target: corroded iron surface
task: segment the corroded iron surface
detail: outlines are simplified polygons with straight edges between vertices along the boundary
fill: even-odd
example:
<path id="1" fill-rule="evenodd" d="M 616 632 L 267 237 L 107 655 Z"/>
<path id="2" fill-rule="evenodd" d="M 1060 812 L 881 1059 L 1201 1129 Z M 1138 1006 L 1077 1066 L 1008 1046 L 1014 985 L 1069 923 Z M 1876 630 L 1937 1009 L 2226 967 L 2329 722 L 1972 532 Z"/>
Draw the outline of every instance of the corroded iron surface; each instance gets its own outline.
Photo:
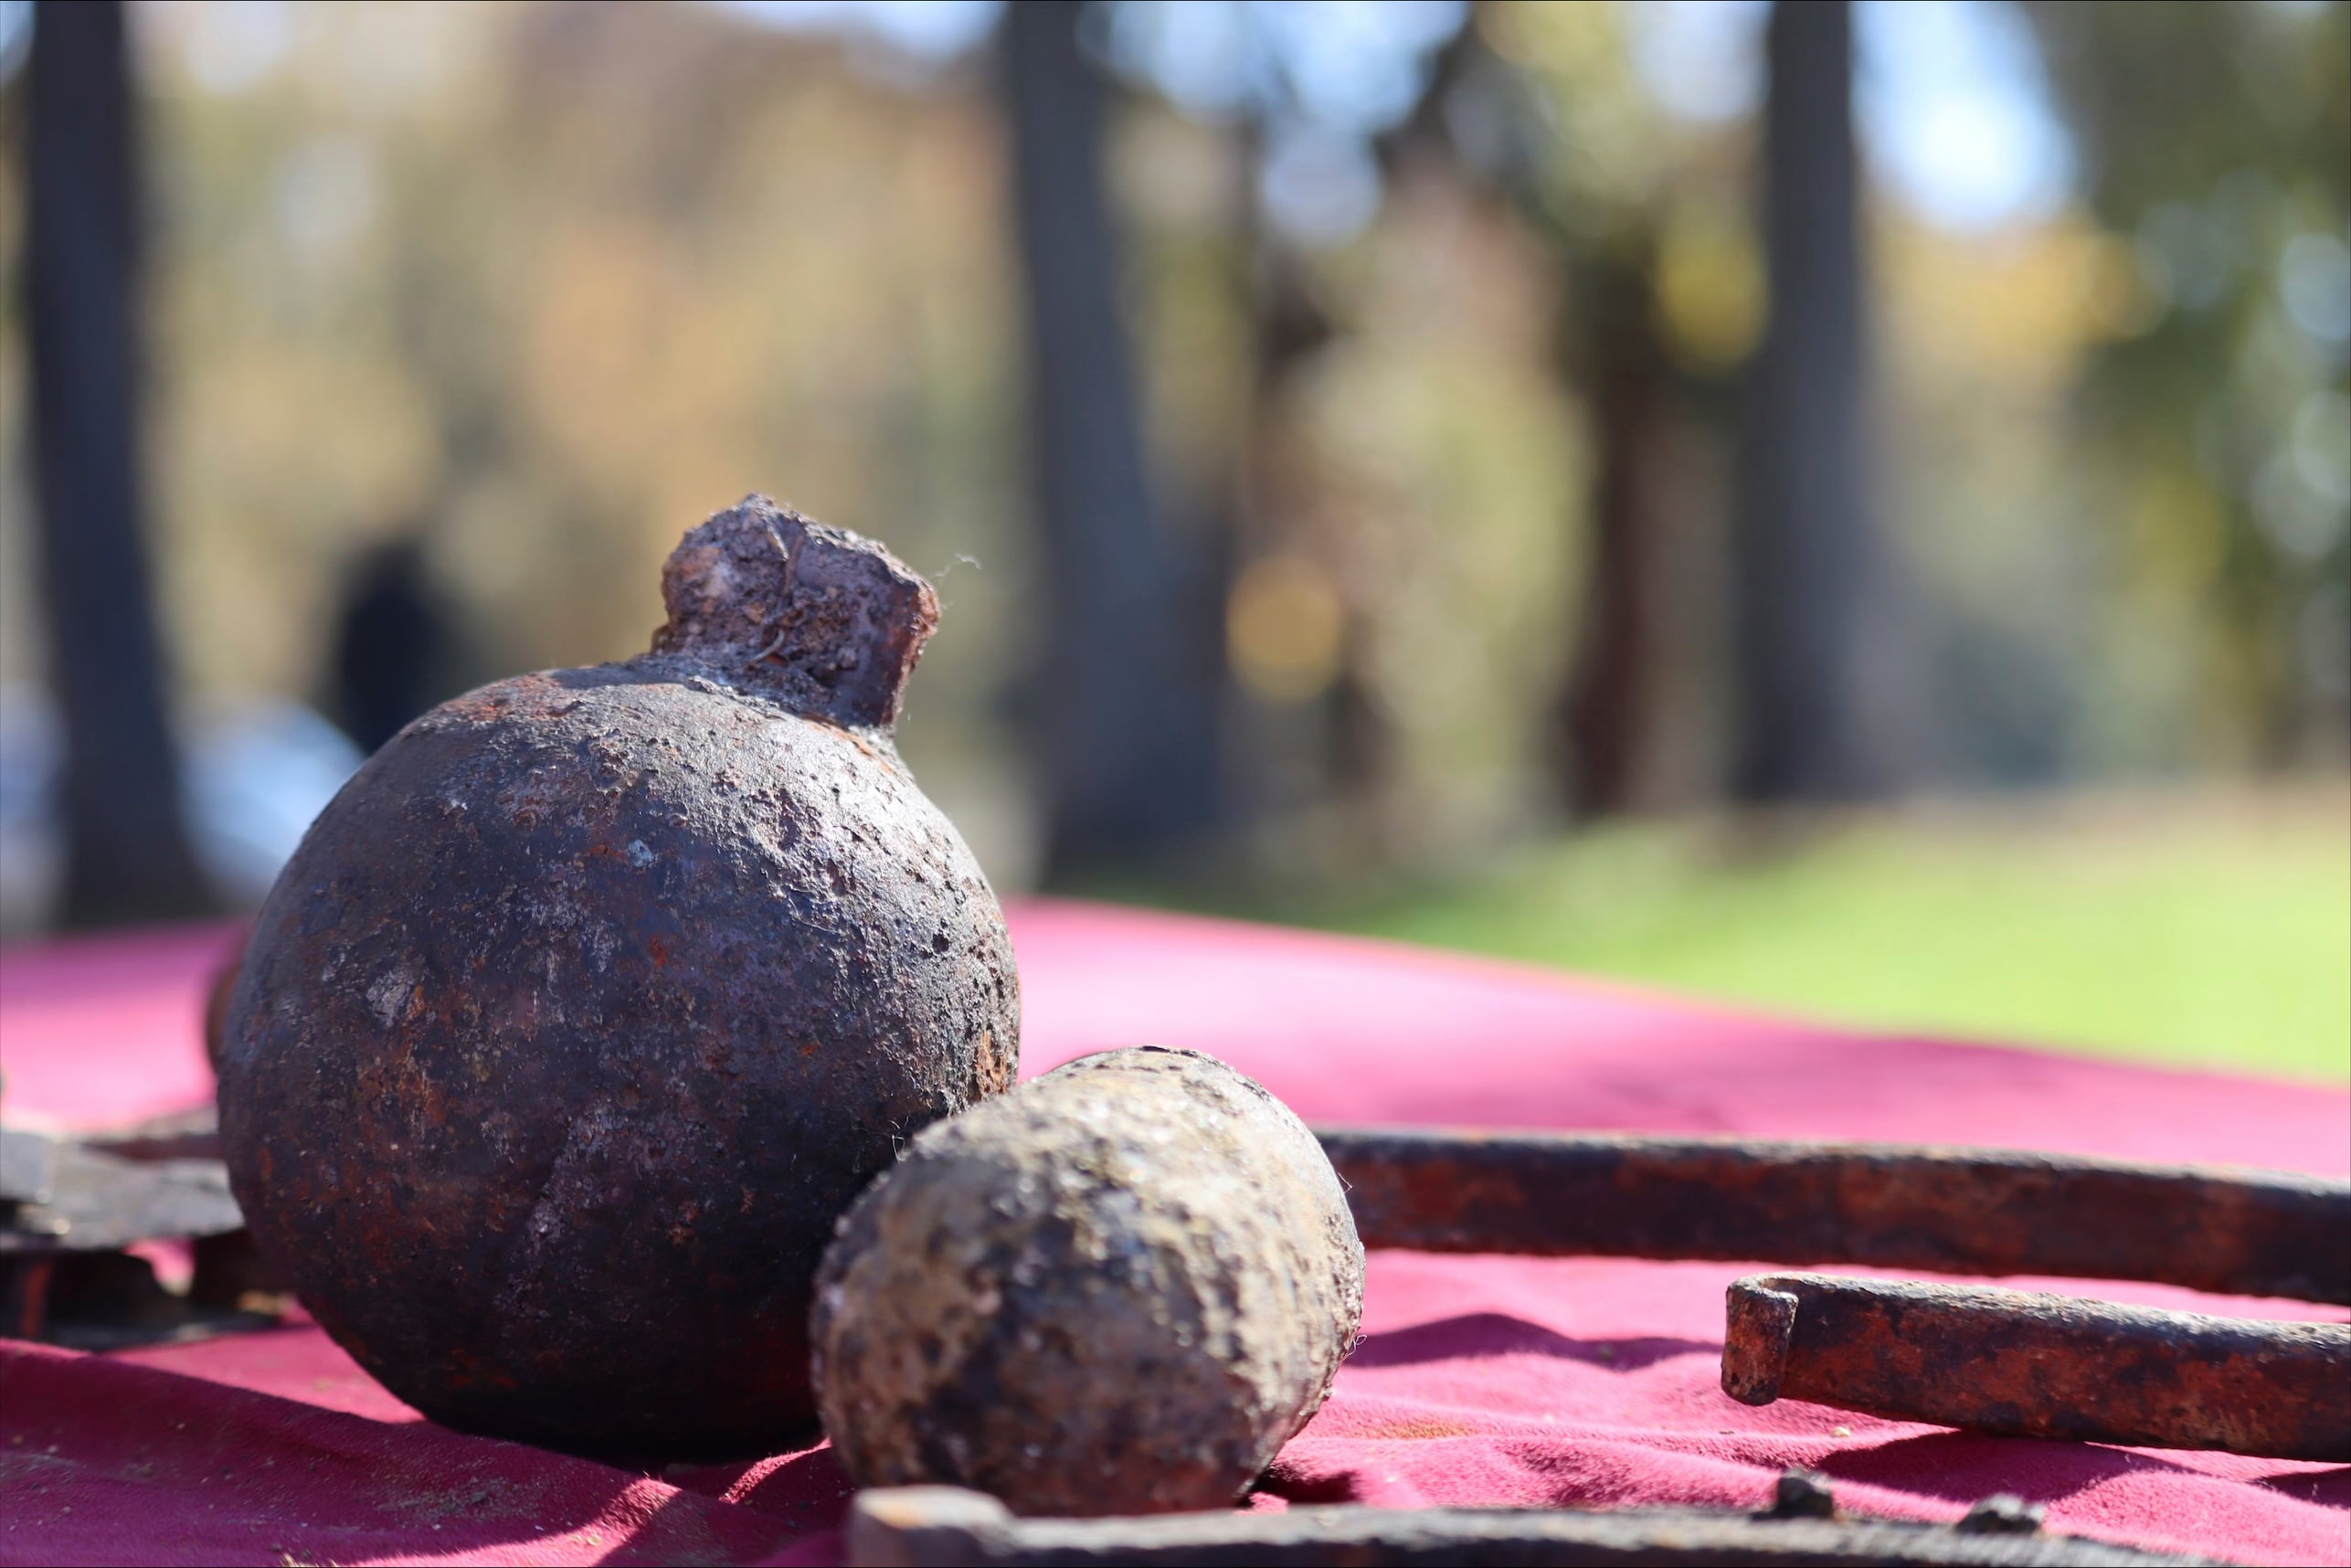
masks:
<path id="1" fill-rule="evenodd" d="M 813 1330 L 823 1422 L 844 1467 L 863 1485 L 946 1481 L 982 1488 L 1022 1513 L 1137 1513 L 1229 1505 L 1320 1404 L 1360 1323 L 1364 1261 L 1338 1182 L 1306 1127 L 1256 1084 L 1199 1053 L 1138 1047 L 1080 1059 L 923 1134 L 847 1214 L 821 1276 Z"/>
<path id="2" fill-rule="evenodd" d="M 1365 1245 L 1428 1250 L 1859 1265 L 1970 1274 L 2142 1279 L 2214 1292 L 2351 1303 L 2351 1183 L 2280 1172 L 2144 1164 L 1989 1150 L 1528 1132 L 1480 1134 L 1327 1128 L 1318 1132 L 1342 1177 Z"/>
<path id="3" fill-rule="evenodd" d="M 1386 1568 L 1390 1565 L 1558 1565 L 1877 1564 L 1995 1568 L 2108 1564 L 2201 1564 L 2208 1559 L 2159 1553 L 2014 1526 L 2019 1509 L 1982 1505 L 1955 1525 L 1678 1510 L 1596 1511 L 1295 1507 L 1281 1512 L 1220 1511 L 1117 1520 L 1019 1519 L 986 1495 L 942 1486 L 862 1491 L 855 1500 L 848 1534 L 848 1561 L 863 1568 L 1087 1568 L 1097 1563 L 1168 1568 L 1281 1563 L 1291 1568 Z"/>
<path id="4" fill-rule="evenodd" d="M 1731 1286 L 1721 1379 L 1726 1393 L 1752 1405 L 1785 1398 L 1989 1433 L 2151 1446 L 2211 1449 L 2314 1461 L 2351 1461 L 2351 1324 L 2238 1320 L 2008 1290 L 1786 1274 L 1749 1277 Z"/>
<path id="5" fill-rule="evenodd" d="M 221 1143 L 258 1241 L 325 1330 L 394 1393 L 448 1425 L 581 1451 L 677 1456 L 769 1452 L 813 1433 L 806 1329 L 811 1277 L 840 1211 L 917 1128 L 1009 1086 L 1017 1068 L 1018 984 L 1000 909 L 970 853 L 898 759 L 886 727 L 937 607 L 928 587 L 879 546 L 752 498 L 687 534 L 662 577 L 671 618 L 650 654 L 614 665 L 522 675 L 458 697 L 412 724 L 368 761 L 315 823 L 256 920 L 228 1011 L 220 1070 Z"/>

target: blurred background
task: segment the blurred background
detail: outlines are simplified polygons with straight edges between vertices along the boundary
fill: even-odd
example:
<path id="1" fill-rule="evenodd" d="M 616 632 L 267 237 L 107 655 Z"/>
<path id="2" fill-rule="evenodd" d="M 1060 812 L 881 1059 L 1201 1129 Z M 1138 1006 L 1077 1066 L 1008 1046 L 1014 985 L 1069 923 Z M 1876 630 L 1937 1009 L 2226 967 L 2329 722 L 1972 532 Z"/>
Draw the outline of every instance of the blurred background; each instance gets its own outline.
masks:
<path id="1" fill-rule="evenodd" d="M 358 758 L 429 705 L 500 674 L 638 652 L 660 618 L 657 565 L 684 527 L 755 489 L 884 540 L 941 588 L 946 619 L 912 689 L 902 748 L 1007 895 L 1043 888 L 1403 936 L 1844 1020 L 2322 1078 L 2351 1076 L 2351 6 L 2284 0 L 2212 4 L 1103 0 L 421 5 L 0 0 L 0 927 L 6 935 L 247 909 Z"/>

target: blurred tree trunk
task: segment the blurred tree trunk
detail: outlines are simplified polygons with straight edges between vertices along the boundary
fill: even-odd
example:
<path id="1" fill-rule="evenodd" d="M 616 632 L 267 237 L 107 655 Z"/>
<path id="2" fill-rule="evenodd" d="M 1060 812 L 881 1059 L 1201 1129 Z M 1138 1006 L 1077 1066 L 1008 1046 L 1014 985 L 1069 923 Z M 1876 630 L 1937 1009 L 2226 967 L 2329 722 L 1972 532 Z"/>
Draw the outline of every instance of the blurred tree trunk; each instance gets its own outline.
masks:
<path id="1" fill-rule="evenodd" d="M 1570 267 L 1567 290 L 1585 327 L 1562 358 L 1570 361 L 1570 377 L 1590 387 L 1595 465 L 1590 504 L 1591 536 L 1577 649 L 1562 711 L 1568 802 L 1575 815 L 1593 818 L 1634 808 L 1657 685 L 1651 564 L 1658 519 L 1655 472 L 1671 376 L 1656 323 L 1647 243 L 1631 256 L 1580 269 Z"/>
<path id="2" fill-rule="evenodd" d="M 1150 498 L 1128 342 L 1119 309 L 1119 257 L 1103 169 L 1107 88 L 1079 47 L 1077 0 L 1033 0 L 1007 8 L 1002 63 L 1013 137 L 1016 208 L 1027 304 L 1033 488 L 1044 532 L 1052 594 L 1043 678 L 1043 715 L 1048 878 L 1151 860 L 1192 838 L 1216 820 L 1218 801 L 1219 600 L 1215 588 L 1165 533 Z"/>
<path id="3" fill-rule="evenodd" d="M 90 924 L 196 914 L 212 906 L 185 828 L 143 538 L 137 409 L 139 167 L 126 52 L 124 8 L 119 0 L 42 0 L 36 7 L 28 73 L 27 202 L 25 270 L 41 558 L 51 681 L 62 711 L 68 752 L 62 800 L 68 843 L 64 916 L 69 924 Z"/>
<path id="4" fill-rule="evenodd" d="M 1479 172 L 1456 143 L 1445 104 L 1466 86 L 1509 71 L 1492 53 L 1474 18 L 1440 51 L 1421 101 L 1385 144 L 1392 168 L 1423 149 L 1434 154 L 1455 175 L 1500 194 L 1541 238 L 1553 260 L 1562 311 L 1551 348 L 1558 379 L 1587 395 L 1594 469 L 1583 508 L 1589 525 L 1589 546 L 1580 603 L 1567 608 L 1576 630 L 1572 657 L 1551 714 L 1549 760 L 1560 801 L 1576 817 L 1603 817 L 1638 808 L 1660 697 L 1657 534 L 1662 521 L 1658 463 L 1680 391 L 1658 330 L 1653 283 L 1657 222 L 1649 211 L 1625 212 L 1613 233 L 1598 238 L 1566 220 L 1556 185 L 1521 151 L 1498 174 Z M 1488 117 L 1512 113 L 1504 102 L 1486 107 Z"/>
<path id="5" fill-rule="evenodd" d="M 1771 317 L 1748 391 L 1745 496 L 1736 570 L 1739 720 L 1734 792 L 1751 801 L 1855 799 L 1885 793 L 1894 782 L 1885 712 L 1871 698 L 1883 683 L 1885 567 L 1868 503 L 1866 369 L 1853 122 L 1851 11 L 1847 0 L 1777 0 L 1768 21 L 1763 203 Z"/>
<path id="6" fill-rule="evenodd" d="M 1308 260 L 1272 229 L 1251 188 L 1241 199 L 1242 224 L 1234 242 L 1235 286 L 1247 332 L 1248 377 L 1240 408 L 1234 495 L 1247 541 L 1244 560 L 1292 556 L 1329 569 L 1331 542 L 1318 538 L 1311 516 L 1319 465 L 1295 405 L 1296 376 L 1340 331 L 1312 288 Z M 1337 662 L 1325 690 L 1260 712 L 1265 724 L 1248 761 L 1261 773 L 1256 794 L 1278 812 L 1303 800 L 1373 801 L 1391 768 L 1392 727 L 1373 698 L 1369 628 L 1350 585 L 1330 573 L 1344 609 Z M 1240 160 L 1244 173 L 1255 173 L 1264 158 L 1266 127 L 1262 117 L 1253 116 L 1240 128 Z M 1289 744 L 1266 745 L 1278 731 Z"/>

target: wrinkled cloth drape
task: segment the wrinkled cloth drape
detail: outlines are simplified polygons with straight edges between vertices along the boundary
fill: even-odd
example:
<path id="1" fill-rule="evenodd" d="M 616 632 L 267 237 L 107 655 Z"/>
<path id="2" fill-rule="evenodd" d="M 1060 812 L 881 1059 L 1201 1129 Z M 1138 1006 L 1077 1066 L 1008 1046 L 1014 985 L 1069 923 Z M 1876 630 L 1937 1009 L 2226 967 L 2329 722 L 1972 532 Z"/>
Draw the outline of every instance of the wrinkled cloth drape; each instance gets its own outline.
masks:
<path id="1" fill-rule="evenodd" d="M 1024 997 L 1023 1075 L 1115 1044 L 1156 1043 L 1209 1050 L 1260 1080 L 1310 1120 L 1540 1127 L 1979 1143 L 2142 1159 L 2209 1160 L 2343 1175 L 2351 1170 L 2351 1096 L 2328 1088 L 2148 1069 L 1986 1046 L 1864 1035 L 1698 1005 L 1497 964 L 1348 939 L 1043 901 L 1011 912 Z M 1287 1447 L 1249 1507 L 1346 1500 L 1384 1505 L 1762 1506 L 1787 1464 L 1826 1472 L 1850 1512 L 1946 1520 L 1996 1490 L 2046 1504 L 2051 1529 L 2250 1562 L 2351 1563 L 2351 1467 L 1969 1436 L 1786 1402 L 1753 1410 L 1718 1391 L 1723 1287 L 1744 1265 L 1377 1255 L 1371 1261 L 1364 1339 L 1321 1414 Z M 312 1326 L 98 1357 L 0 1340 L 0 1563 L 826 1563 L 837 1560 L 848 1487 L 824 1446 L 742 1465 L 633 1472 L 432 1427 L 383 1392 Z M 217 927 L 64 943 L 0 954 L 0 1065 L 8 1114 L 90 1126 L 185 1107 L 210 1092 L 196 1023 L 202 983 L 227 938 Z M 2015 1281 L 2113 1298 L 2248 1316 L 2339 1319 L 2340 1310 L 2123 1284 Z"/>

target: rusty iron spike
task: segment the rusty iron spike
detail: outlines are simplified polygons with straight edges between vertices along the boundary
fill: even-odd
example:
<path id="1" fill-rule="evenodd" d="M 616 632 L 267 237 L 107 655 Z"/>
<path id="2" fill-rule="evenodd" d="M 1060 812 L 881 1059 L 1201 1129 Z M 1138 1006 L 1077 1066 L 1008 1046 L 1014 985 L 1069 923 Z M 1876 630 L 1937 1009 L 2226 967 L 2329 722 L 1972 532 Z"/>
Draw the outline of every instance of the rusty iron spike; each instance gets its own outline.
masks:
<path id="1" fill-rule="evenodd" d="M 1424 1131 L 1323 1127 L 1315 1132 L 1350 1188 L 1350 1205 L 1366 1245 L 1438 1251 L 1838 1264 L 1977 1274 L 2141 1279 L 2224 1294 L 2279 1297 L 2351 1306 L 2351 1183 L 2289 1172 L 2135 1163 L 1992 1150 L 1587 1133 Z M 91 1150 L 137 1161 L 218 1156 L 213 1113 L 209 1107 L 84 1139 Z"/>
<path id="2" fill-rule="evenodd" d="M 1343 1178 L 1364 1245 L 1432 1250 L 1856 1265 L 1972 1274 L 2143 1279 L 2210 1291 L 2351 1304 L 2351 1183 L 2271 1171 L 2143 1164 L 2011 1151 L 1856 1144 L 1562 1133 L 1416 1131 L 1321 1127 L 1316 1132 Z M 131 1160 L 217 1156 L 210 1107 L 90 1140 L 93 1148 Z"/>
<path id="3" fill-rule="evenodd" d="M 2351 1324 L 2238 1320 L 2051 1295 L 1967 1287 L 1777 1273 L 1741 1278 L 1729 1288 L 1721 1381 L 1726 1393 L 1751 1405 L 1784 1398 L 1991 1434 L 2239 1453 L 2325 1462 L 2351 1461 Z"/>
<path id="4" fill-rule="evenodd" d="M 2166 1554 L 2012 1526 L 2016 1510 L 1983 1506 L 1954 1525 L 1694 1510 L 1395 1510 L 1357 1506 L 1296 1507 L 1277 1513 L 1231 1510 L 1098 1520 L 1017 1519 L 991 1497 L 950 1487 L 911 1487 L 864 1490 L 856 1497 L 848 1534 L 848 1562 L 869 1568 L 958 1568 L 962 1565 L 1130 1565 L 1278 1564 L 1284 1567 L 1493 1564 L 1871 1564 L 2023 1568 L 2025 1564 L 2201 1564 L 2209 1559 Z"/>
<path id="5" fill-rule="evenodd" d="M 1344 1181 L 1364 1245 L 1436 1251 L 1853 1265 L 1989 1276 L 2027 1275 L 2155 1281 L 2211 1292 L 2351 1304 L 2351 1183 L 2285 1172 L 2124 1162 L 1997 1150 L 1536 1132 L 1461 1132 L 1322 1127 L 1317 1133 Z"/>

